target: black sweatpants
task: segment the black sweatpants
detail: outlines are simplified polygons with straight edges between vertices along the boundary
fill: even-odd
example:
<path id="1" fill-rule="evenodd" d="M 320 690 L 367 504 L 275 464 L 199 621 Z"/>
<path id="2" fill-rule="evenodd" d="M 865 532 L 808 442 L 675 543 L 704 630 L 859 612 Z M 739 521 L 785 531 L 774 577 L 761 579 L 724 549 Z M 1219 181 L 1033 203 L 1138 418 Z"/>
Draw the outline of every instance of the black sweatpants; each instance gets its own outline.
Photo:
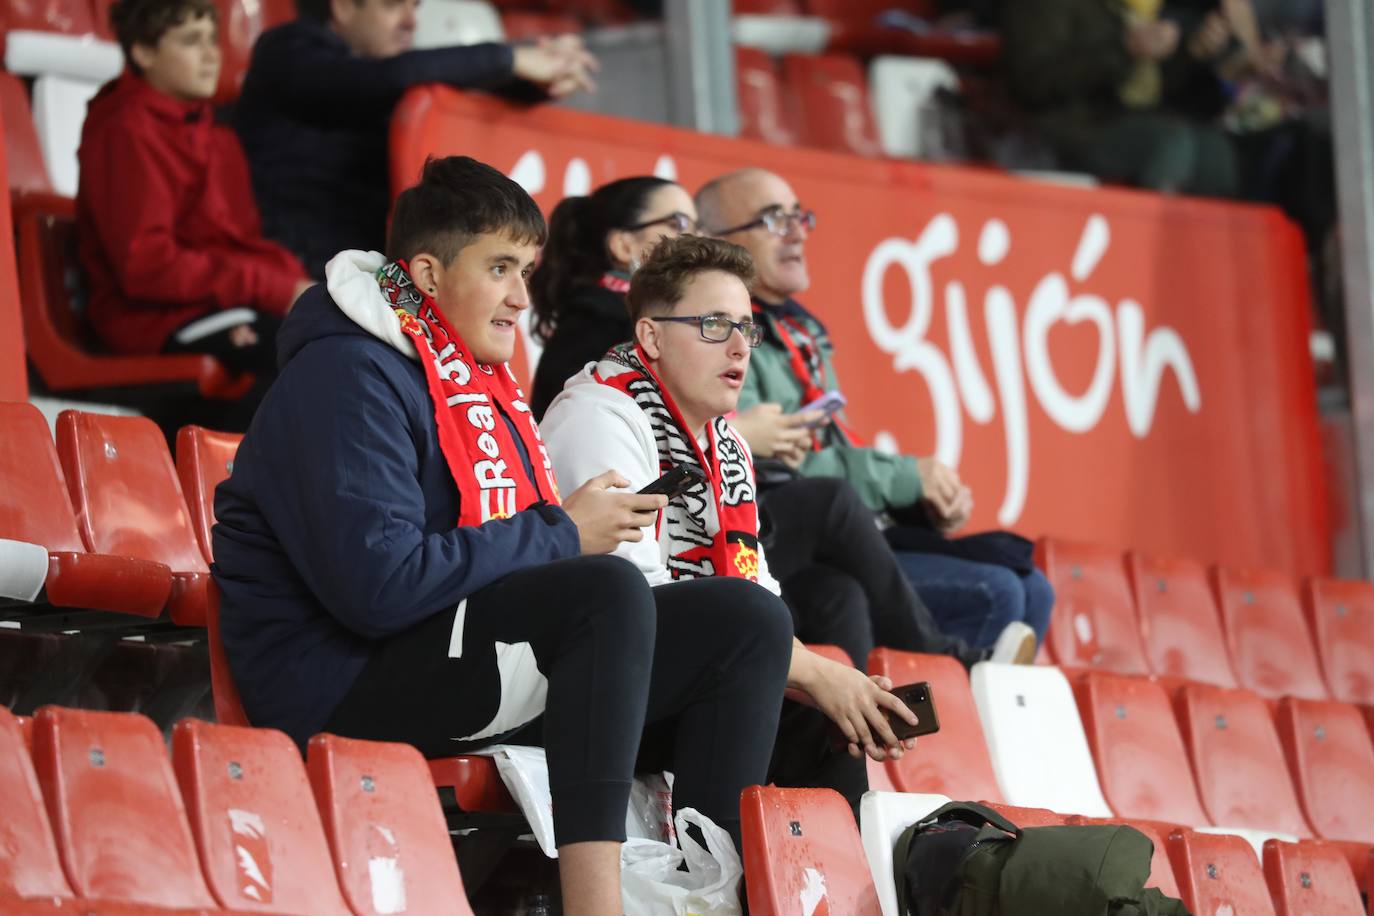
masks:
<path id="1" fill-rule="evenodd" d="M 805 643 L 837 645 L 845 649 L 857 667 L 866 669 L 869 652 L 877 645 L 915 652 L 952 655 L 968 666 L 980 659 L 982 652 L 941 631 L 930 612 L 913 589 L 876 524 L 875 517 L 850 484 L 841 478 L 797 479 L 763 491 L 760 501 L 771 525 L 764 547 L 770 572 L 779 581 L 795 622 L 796 635 Z"/>
<path id="2" fill-rule="evenodd" d="M 635 566 L 616 557 L 586 557 L 561 561 L 510 575 L 467 598 L 459 658 L 450 656 L 455 614 L 450 610 L 382 643 L 324 728 L 344 736 L 411 743 L 428 757 L 452 756 L 494 743 L 542 744 L 547 750 L 556 844 L 625 838 L 625 815 L 642 734 L 648 725 L 658 748 L 669 747 L 665 765 L 675 773 L 674 806 L 697 808 L 739 840 L 739 798 L 743 787 L 764 782 L 776 733 L 791 652 L 792 623 L 784 604 L 764 588 L 741 579 L 719 578 L 674 583 L 651 589 Z M 527 643 L 548 686 L 543 715 L 519 728 L 473 741 L 454 740 L 480 732 L 494 719 L 503 698 L 497 645 Z"/>
<path id="3" fill-rule="evenodd" d="M 282 319 L 270 313 L 247 308 L 234 308 L 197 318 L 177 329 L 162 347 L 165 354 L 200 353 L 214 357 L 233 373 L 253 373 L 255 380 L 251 388 L 235 401 L 198 401 L 189 415 L 159 418 L 165 428 L 176 428 L 188 421 L 226 432 L 245 432 L 258 406 L 277 375 L 277 337 Z M 243 324 L 251 324 L 258 339 L 256 343 L 243 347 L 235 346 L 231 340 L 232 331 Z"/>

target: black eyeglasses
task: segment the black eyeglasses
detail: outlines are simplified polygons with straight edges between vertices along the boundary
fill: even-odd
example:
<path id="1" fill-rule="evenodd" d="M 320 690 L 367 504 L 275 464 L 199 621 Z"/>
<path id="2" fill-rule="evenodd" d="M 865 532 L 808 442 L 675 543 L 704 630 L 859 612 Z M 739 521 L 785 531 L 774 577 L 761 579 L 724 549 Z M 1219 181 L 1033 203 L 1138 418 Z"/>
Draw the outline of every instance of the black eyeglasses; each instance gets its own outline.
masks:
<path id="1" fill-rule="evenodd" d="M 702 339 L 712 342 L 727 342 L 733 331 L 738 330 L 750 348 L 760 346 L 764 331 L 763 326 L 750 319 L 736 322 L 721 314 L 709 315 L 658 317 L 651 318 L 657 322 L 682 323 L 693 323 L 698 324 Z"/>
<path id="2" fill-rule="evenodd" d="M 717 231 L 716 235 L 723 236 L 762 227 L 774 235 L 785 236 L 791 231 L 794 225 L 804 228 L 809 232 L 816 228 L 816 216 L 814 211 L 802 209 L 799 205 L 789 212 L 780 205 L 775 205 L 762 210 L 752 221 L 730 228 Z"/>
<path id="3" fill-rule="evenodd" d="M 680 234 L 695 232 L 697 228 L 697 222 L 691 217 L 681 211 L 676 211 L 663 217 L 633 225 L 625 227 L 625 231 L 637 231 L 660 225 L 667 225 Z"/>

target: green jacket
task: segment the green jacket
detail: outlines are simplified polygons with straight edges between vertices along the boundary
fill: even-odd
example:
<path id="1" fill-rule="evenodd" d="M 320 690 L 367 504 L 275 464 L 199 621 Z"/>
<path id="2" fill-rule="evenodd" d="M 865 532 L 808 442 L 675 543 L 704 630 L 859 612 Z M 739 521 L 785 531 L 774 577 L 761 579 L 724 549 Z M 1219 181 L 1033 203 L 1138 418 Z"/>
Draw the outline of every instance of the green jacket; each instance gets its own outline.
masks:
<path id="1" fill-rule="evenodd" d="M 822 431 L 822 449 L 809 453 L 800 469 L 805 476 L 835 476 L 847 479 L 868 506 L 876 511 L 908 507 L 917 502 L 922 494 L 916 458 L 904 455 L 890 455 L 871 448 L 849 445 L 833 423 Z M 824 325 L 796 302 L 791 300 L 779 307 L 761 303 L 766 331 L 763 343 L 752 351 L 749 368 L 739 403 L 741 412 L 759 403 L 778 403 L 784 412 L 795 412 L 803 405 L 804 387 L 793 373 L 789 353 L 779 336 L 778 315 L 786 314 L 803 325 L 820 344 L 824 378 L 818 381 L 823 390 L 839 389 L 840 385 L 832 363 L 833 348 Z"/>

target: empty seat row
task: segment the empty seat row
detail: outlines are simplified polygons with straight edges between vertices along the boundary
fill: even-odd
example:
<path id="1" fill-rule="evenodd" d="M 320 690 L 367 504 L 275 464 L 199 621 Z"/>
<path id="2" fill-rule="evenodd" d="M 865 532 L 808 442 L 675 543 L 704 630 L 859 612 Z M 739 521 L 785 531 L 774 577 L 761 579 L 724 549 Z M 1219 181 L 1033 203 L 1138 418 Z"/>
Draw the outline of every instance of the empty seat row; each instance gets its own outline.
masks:
<path id="1" fill-rule="evenodd" d="M 752 787 L 745 791 L 741 804 L 744 867 L 750 913 L 761 915 L 843 913 L 855 916 L 897 916 L 892 849 L 898 834 L 948 801 L 945 796 L 871 792 L 863 799 L 860 835 L 841 796 L 831 790 Z M 1148 885 L 1182 899 L 1192 913 L 1243 916 L 1364 916 L 1360 887 L 1370 873 L 1367 863 L 1355 872 L 1339 850 L 1319 841 L 1285 842 L 1270 839 L 1263 848 L 1263 867 L 1250 845 L 1240 837 L 1173 828 L 1165 834 L 1151 824 L 1129 823 L 1149 836 L 1155 848 Z M 1050 812 L 995 806 L 1020 827 L 1094 823 L 1081 817 L 1062 818 Z"/>
<path id="2" fill-rule="evenodd" d="M 268 913 L 471 913 L 441 811 L 422 757 L 411 747 L 319 735 L 311 741 L 304 766 L 295 745 L 282 733 L 184 720 L 174 730 L 170 762 L 158 728 L 141 715 L 43 707 L 33 719 L 31 756 L 16 718 L 0 708 L 0 791 L 6 799 L 6 855 L 0 858 L 0 899 L 146 907 Z"/>
<path id="3" fill-rule="evenodd" d="M 777 60 L 762 50 L 742 47 L 736 49 L 736 79 L 742 136 L 777 145 L 806 145 L 869 157 L 882 155 L 864 72 L 859 60 L 844 54 L 817 55 L 789 54 Z"/>
<path id="4" fill-rule="evenodd" d="M 1191 681 L 1248 689 L 1272 701 L 1285 695 L 1374 705 L 1374 584 L 1313 578 L 1301 584 L 1286 574 L 1270 570 L 1210 568 L 1191 560 L 1118 552 L 1102 546 L 1044 539 L 1037 545 L 1037 562 L 1056 588 L 1056 608 L 1046 643 L 1054 661 L 1065 667 L 1089 667 L 1131 675 L 1153 675 L 1169 682 Z"/>

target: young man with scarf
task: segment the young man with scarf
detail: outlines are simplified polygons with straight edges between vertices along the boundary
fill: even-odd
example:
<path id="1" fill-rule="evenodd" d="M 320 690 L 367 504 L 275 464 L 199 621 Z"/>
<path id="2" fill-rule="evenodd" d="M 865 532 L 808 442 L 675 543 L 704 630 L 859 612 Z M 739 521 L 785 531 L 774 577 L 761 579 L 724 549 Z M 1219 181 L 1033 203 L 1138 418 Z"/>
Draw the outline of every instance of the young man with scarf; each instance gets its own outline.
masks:
<path id="1" fill-rule="evenodd" d="M 745 580 L 759 591 L 780 593 L 761 546 L 753 460 L 745 441 L 723 417 L 734 410 L 759 330 L 752 317 L 748 287 L 755 273 L 751 259 L 741 247 L 714 239 L 684 236 L 661 241 L 631 280 L 627 303 L 634 321 L 635 341 L 612 348 L 600 362 L 572 378 L 550 407 L 541 426 L 558 477 L 570 486 L 593 479 L 598 469 L 614 468 L 637 490 L 673 468 L 685 466 L 702 474 L 701 481 L 671 500 L 640 541 L 623 543 L 616 553 L 633 561 L 656 590 L 689 581 Z M 803 704 L 788 703 L 769 781 L 785 785 L 829 785 L 856 802 L 867 787 L 861 751 L 879 760 L 903 753 L 886 718 L 887 710 L 914 723 L 914 716 L 889 690 L 891 683 L 815 654 L 794 641 L 788 685 L 802 693 L 824 716 Z M 829 749 L 827 717 L 846 736 L 851 756 Z M 887 549 L 874 530 L 877 550 Z"/>
<path id="2" fill-rule="evenodd" d="M 888 454 L 862 444 L 838 414 L 815 433 L 811 447 L 792 457 L 788 464 L 806 477 L 843 477 L 873 511 L 890 514 L 898 523 L 885 532 L 905 573 L 943 630 L 979 647 L 993 646 L 1011 623 L 1024 622 L 1043 640 L 1053 605 L 1053 589 L 1031 562 L 1029 543 L 1009 533 L 999 532 L 955 539 L 946 537 L 966 523 L 973 506 L 972 493 L 954 470 L 932 457 Z M 784 421 L 824 393 L 842 388 L 831 360 L 832 345 L 823 322 L 794 298 L 810 286 L 806 247 L 817 220 L 814 213 L 804 208 L 784 178 L 757 167 L 718 176 L 698 191 L 696 199 L 701 225 L 711 234 L 738 243 L 752 254 L 759 272 L 753 291 L 755 316 L 764 326 L 764 336 L 739 399 L 741 411 L 762 403 L 778 404 Z M 815 514 L 816 509 L 767 501 L 768 511 L 778 513 L 780 522 L 791 513 Z"/>
<path id="3" fill-rule="evenodd" d="M 601 472 L 561 501 L 544 445 L 507 363 L 516 345 L 516 318 L 529 305 L 525 282 L 546 229 L 538 207 L 518 185 L 487 165 L 457 156 L 428 163 L 420 183 L 398 197 L 386 254 L 344 251 L 329 263 L 327 284 L 308 290 L 281 328 L 281 372 L 239 449 L 232 475 L 217 491 L 214 575 L 222 593 L 221 628 L 232 673 L 253 724 L 283 729 L 302 745 L 315 732 L 412 743 L 428 756 L 457 755 L 495 742 L 541 744 L 547 749 L 565 914 L 619 913 L 619 854 L 631 781 L 641 749 L 675 772 L 674 803 L 701 810 L 738 837 L 740 790 L 764 779 L 790 658 L 791 622 L 776 597 L 740 579 L 700 580 L 651 591 L 632 565 L 607 553 L 636 539 L 665 500 L 625 492 L 621 475 Z"/>

